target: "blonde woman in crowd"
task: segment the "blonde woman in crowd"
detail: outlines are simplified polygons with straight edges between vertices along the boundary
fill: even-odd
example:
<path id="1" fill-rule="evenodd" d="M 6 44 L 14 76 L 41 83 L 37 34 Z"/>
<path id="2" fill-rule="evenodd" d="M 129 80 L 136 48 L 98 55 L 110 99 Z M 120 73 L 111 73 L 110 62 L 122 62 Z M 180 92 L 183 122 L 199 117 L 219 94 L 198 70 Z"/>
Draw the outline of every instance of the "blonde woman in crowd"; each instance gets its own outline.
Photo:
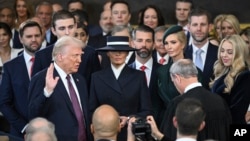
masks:
<path id="1" fill-rule="evenodd" d="M 223 19 L 221 21 L 221 26 L 222 38 L 224 38 L 230 35 L 236 34 L 240 34 L 241 31 L 240 26 L 239 19 L 238 21 L 237 17 L 231 14 L 227 14 L 229 15 L 225 15 Z"/>
<path id="2" fill-rule="evenodd" d="M 211 43 L 218 46 L 220 42 L 222 39 L 221 24 L 221 22 L 225 15 L 224 14 L 220 14 L 216 16 L 213 22 L 214 28 L 214 35 L 210 40 Z"/>
<path id="3" fill-rule="evenodd" d="M 221 42 L 219 48 L 218 55 L 218 59 L 215 63 L 214 68 L 214 72 L 215 78 L 210 84 L 212 92 L 219 94 L 227 103 L 230 109 L 232 115 L 232 119 L 233 123 L 238 124 L 246 124 L 245 115 L 247 111 L 249 105 L 250 99 L 250 87 L 247 85 L 250 81 L 250 73 L 248 63 L 245 61 L 247 57 L 249 51 L 246 44 L 242 38 L 238 35 L 232 35 L 224 38 Z"/>

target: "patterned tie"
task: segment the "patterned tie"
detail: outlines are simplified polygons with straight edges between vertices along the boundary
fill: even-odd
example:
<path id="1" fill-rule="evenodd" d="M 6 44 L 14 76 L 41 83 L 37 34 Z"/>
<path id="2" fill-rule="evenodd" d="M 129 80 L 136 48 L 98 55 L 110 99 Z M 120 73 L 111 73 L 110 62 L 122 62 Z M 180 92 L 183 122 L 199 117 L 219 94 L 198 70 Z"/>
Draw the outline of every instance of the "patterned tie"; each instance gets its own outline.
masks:
<path id="1" fill-rule="evenodd" d="M 71 100 L 73 107 L 78 123 L 78 141 L 87 141 L 86 133 L 85 129 L 85 125 L 84 121 L 85 121 L 83 113 L 80 107 L 80 105 L 74 88 L 70 80 L 71 78 L 68 74 L 66 78 L 67 80 L 68 86 Z"/>
<path id="2" fill-rule="evenodd" d="M 203 71 L 203 63 L 202 59 L 201 54 L 203 51 L 202 49 L 198 49 L 196 52 L 195 64 L 199 69 Z"/>
<path id="3" fill-rule="evenodd" d="M 159 62 L 162 66 L 166 60 L 162 57 L 159 61 Z"/>
<path id="4" fill-rule="evenodd" d="M 32 57 L 30 60 L 31 64 L 30 71 L 30 77 L 31 77 L 34 64 L 35 58 L 36 57 Z"/>

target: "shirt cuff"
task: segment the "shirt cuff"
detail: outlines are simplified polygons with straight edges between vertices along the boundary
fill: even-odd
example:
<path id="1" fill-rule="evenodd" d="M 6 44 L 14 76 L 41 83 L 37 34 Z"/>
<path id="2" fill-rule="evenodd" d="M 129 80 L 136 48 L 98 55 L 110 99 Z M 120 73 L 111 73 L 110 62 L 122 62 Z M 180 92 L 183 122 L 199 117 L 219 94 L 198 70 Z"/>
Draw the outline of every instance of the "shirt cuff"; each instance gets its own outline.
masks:
<path id="1" fill-rule="evenodd" d="M 250 105 L 249 103 L 248 111 L 250 111 Z"/>
<path id="2" fill-rule="evenodd" d="M 53 90 L 51 93 L 47 92 L 47 91 L 44 87 L 44 96 L 47 98 L 49 98 L 53 92 Z"/>

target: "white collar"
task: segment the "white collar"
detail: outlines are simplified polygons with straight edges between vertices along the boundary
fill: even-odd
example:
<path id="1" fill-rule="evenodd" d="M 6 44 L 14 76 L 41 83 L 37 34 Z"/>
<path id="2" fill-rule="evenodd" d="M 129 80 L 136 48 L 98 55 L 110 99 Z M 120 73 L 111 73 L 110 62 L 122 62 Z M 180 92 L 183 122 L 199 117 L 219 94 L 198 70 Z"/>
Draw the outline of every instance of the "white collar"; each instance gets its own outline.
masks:
<path id="1" fill-rule="evenodd" d="M 144 65 L 144 67 L 145 65 L 147 69 L 152 70 L 153 65 L 153 61 L 152 57 L 144 64 L 140 63 L 136 58 L 135 63 L 137 71 L 138 70 L 140 70 L 140 67 Z"/>
<path id="2" fill-rule="evenodd" d="M 206 44 L 205 44 L 200 48 L 199 48 L 192 43 L 193 53 L 194 55 L 198 49 L 200 49 L 206 54 L 208 47 L 209 43 L 207 40 Z"/>
<path id="3" fill-rule="evenodd" d="M 189 85 L 185 88 L 184 93 L 185 93 L 190 90 L 196 87 L 202 86 L 202 84 L 198 82 L 194 83 L 193 83 Z"/>
<path id="4" fill-rule="evenodd" d="M 112 63 L 111 64 L 111 68 L 117 80 L 119 77 L 121 72 L 125 66 L 125 63 L 124 63 L 118 68 L 114 67 Z"/>

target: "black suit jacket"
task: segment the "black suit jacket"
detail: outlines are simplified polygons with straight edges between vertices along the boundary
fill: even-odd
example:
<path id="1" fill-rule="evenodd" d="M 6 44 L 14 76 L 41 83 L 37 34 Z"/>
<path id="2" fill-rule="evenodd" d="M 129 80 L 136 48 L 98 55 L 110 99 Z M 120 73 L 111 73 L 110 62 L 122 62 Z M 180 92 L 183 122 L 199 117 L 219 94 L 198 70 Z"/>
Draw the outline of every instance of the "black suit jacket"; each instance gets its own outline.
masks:
<path id="1" fill-rule="evenodd" d="M 152 105 L 153 109 L 153 115 L 156 121 L 158 126 L 159 126 L 161 121 L 162 121 L 162 117 L 159 116 L 162 114 L 158 113 L 162 110 L 160 110 L 164 104 L 160 97 L 159 98 L 158 91 L 158 87 L 157 83 L 158 79 L 157 74 L 157 69 L 162 65 L 158 64 L 153 58 L 153 64 L 151 73 L 151 77 L 149 81 L 149 90 L 151 98 Z M 128 66 L 132 68 L 135 69 L 136 69 L 136 64 L 134 61 L 133 63 Z"/>
<path id="2" fill-rule="evenodd" d="M 49 41 L 47 41 L 47 46 L 49 46 L 53 44 L 57 41 L 57 36 L 55 36 L 52 32 L 50 28 L 50 33 L 51 35 Z"/>
<path id="3" fill-rule="evenodd" d="M 12 36 L 13 44 L 13 48 L 15 48 L 19 49 L 23 48 L 23 46 L 21 42 L 20 41 L 19 37 L 19 33 L 16 29 L 14 32 L 13 38 Z"/>
<path id="4" fill-rule="evenodd" d="M 174 118 L 176 108 L 179 102 L 186 98 L 194 98 L 200 100 L 206 113 L 205 124 L 206 122 L 205 128 L 201 131 L 198 134 L 198 139 L 196 140 L 214 139 L 222 141 L 228 141 L 230 136 L 229 129 L 231 122 L 231 115 L 228 107 L 224 100 L 219 96 L 215 94 L 212 93 L 206 89 L 202 87 L 196 87 L 194 88 L 189 90 L 185 93 L 176 97 L 170 102 L 166 112 L 164 116 L 165 121 L 163 123 L 161 129 L 166 136 L 171 138 L 173 140 L 177 139 L 176 138 L 176 129 L 173 125 L 173 116 Z"/>
<path id="5" fill-rule="evenodd" d="M 214 76 L 213 75 L 213 68 L 214 64 L 217 59 L 217 57 L 218 47 L 210 43 L 209 43 L 207 52 L 204 66 L 202 74 L 203 86 L 209 90 L 210 89 L 209 87 L 209 83 Z M 190 59 L 193 60 L 193 50 L 192 45 L 191 45 L 187 47 L 185 51 L 185 57 Z"/>
<path id="6" fill-rule="evenodd" d="M 95 109 L 99 106 L 103 104 L 107 104 L 113 106 L 118 112 L 120 116 L 125 116 L 136 115 L 141 117 L 145 117 L 151 114 L 151 101 L 149 91 L 145 79 L 145 74 L 142 72 L 125 66 L 122 71 L 117 81 L 112 70 L 111 67 L 109 67 L 100 71 L 93 73 L 91 82 L 90 97 L 90 112 L 93 113 Z M 118 140 L 126 141 L 127 132 L 127 127 L 123 127 L 121 132 L 118 136 Z"/>
<path id="7" fill-rule="evenodd" d="M 28 93 L 28 89 L 30 81 L 29 76 L 23 54 L 22 54 L 10 61 L 5 63 L 3 67 L 3 71 L 2 82 L 0 86 L 0 90 L 1 94 L 0 99 L 0 106 L 1 112 L 5 115 L 3 116 L 7 119 L 11 126 L 11 130 L 10 132 L 11 134 L 16 136 L 23 137 L 21 133 L 21 131 L 28 122 L 28 98 L 27 100 Z"/>
<path id="8" fill-rule="evenodd" d="M 92 73 L 96 71 L 101 69 L 97 54 L 93 48 L 88 46 L 86 46 L 84 50 L 83 49 L 84 53 L 81 58 L 82 62 L 80 64 L 78 71 L 78 73 L 85 77 L 88 85 L 90 82 L 90 77 Z M 38 72 L 48 67 L 52 61 L 52 53 L 54 46 L 54 44 L 53 44 L 42 50 L 38 51 L 35 55 L 35 60 L 32 73 L 33 76 Z"/>
<path id="9" fill-rule="evenodd" d="M 64 78 L 60 78 L 53 92 L 49 98 L 45 97 L 44 92 L 45 80 L 47 69 L 45 69 L 33 77 L 30 83 L 29 91 L 28 95 L 29 105 L 29 118 L 31 119 L 37 117 L 44 117 L 50 121 L 55 124 L 55 131 L 58 141 L 77 141 L 78 133 L 78 123 L 74 111 L 70 98 L 66 89 L 61 79 Z M 88 98 L 88 92 L 86 83 L 84 78 L 79 74 L 76 73 L 71 75 L 75 82 L 80 98 L 82 108 L 85 119 L 85 122 L 88 140 L 92 139 L 91 138 L 90 129 L 89 109 Z M 56 70 L 54 70 L 54 77 L 59 76 Z"/>

